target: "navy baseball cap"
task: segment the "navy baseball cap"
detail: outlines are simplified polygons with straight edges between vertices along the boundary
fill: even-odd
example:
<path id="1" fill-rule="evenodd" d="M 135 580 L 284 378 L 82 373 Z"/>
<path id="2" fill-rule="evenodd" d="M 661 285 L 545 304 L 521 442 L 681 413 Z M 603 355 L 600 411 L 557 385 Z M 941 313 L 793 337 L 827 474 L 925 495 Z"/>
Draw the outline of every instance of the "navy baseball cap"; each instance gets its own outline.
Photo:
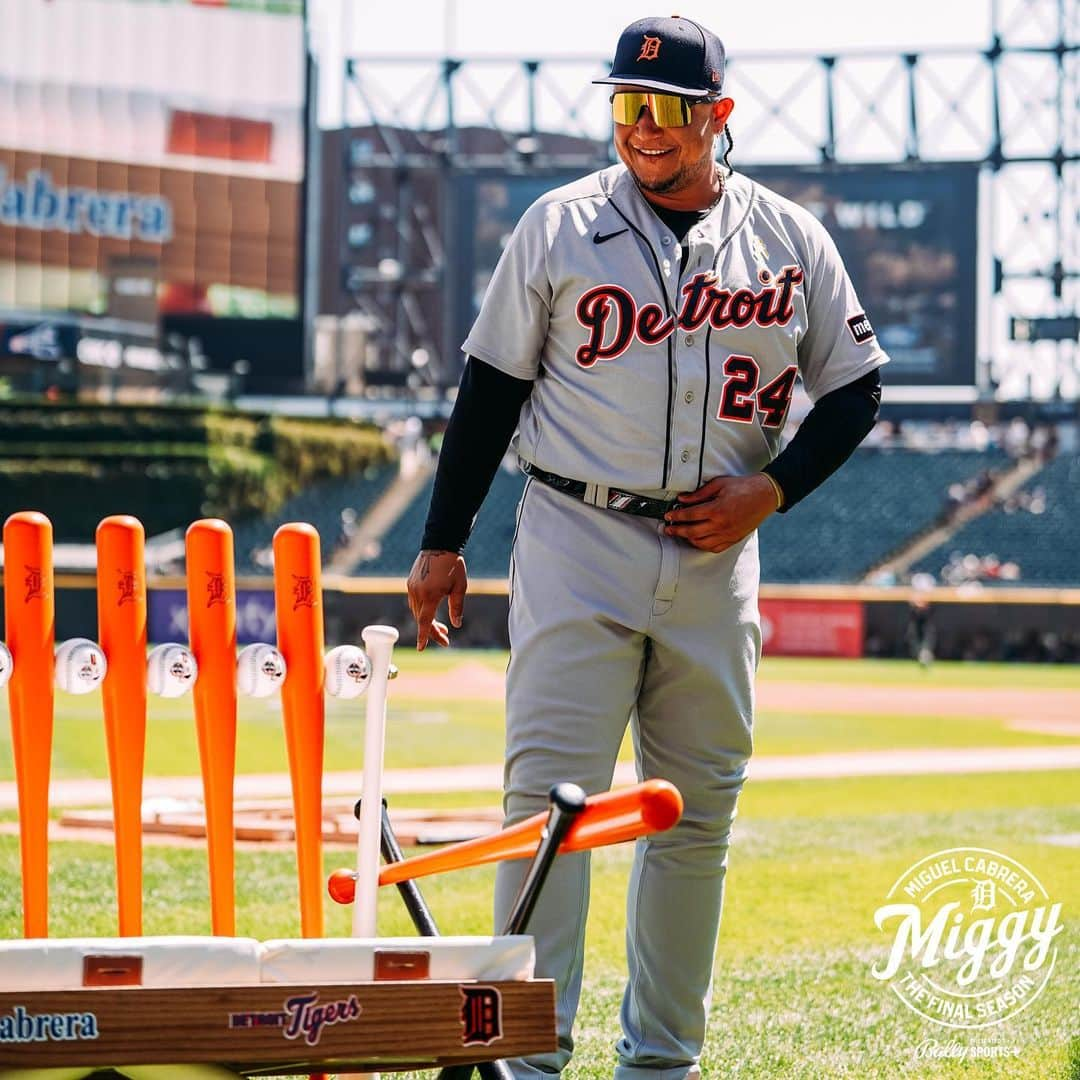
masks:
<path id="1" fill-rule="evenodd" d="M 689 19 L 678 16 L 644 18 L 629 25 L 620 36 L 610 76 L 592 81 L 597 84 L 628 84 L 691 98 L 713 97 L 720 93 L 724 75 L 725 53 L 723 44 L 715 34 Z"/>

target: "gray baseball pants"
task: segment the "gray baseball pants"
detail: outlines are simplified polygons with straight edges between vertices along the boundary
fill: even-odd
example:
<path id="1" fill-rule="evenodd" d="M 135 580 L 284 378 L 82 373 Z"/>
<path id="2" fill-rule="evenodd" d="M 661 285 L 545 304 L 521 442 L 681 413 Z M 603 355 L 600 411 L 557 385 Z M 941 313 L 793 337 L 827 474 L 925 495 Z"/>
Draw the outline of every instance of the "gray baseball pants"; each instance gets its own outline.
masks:
<path id="1" fill-rule="evenodd" d="M 685 800 L 684 818 L 671 831 L 636 842 L 628 893 L 626 944 L 629 976 L 621 1011 L 623 1036 L 617 1045 L 616 1080 L 678 1080 L 699 1075 L 697 1061 L 703 1044 L 731 827 L 752 746 L 753 680 L 761 648 L 757 604 L 758 564 L 756 533 L 721 555 L 704 552 L 663 534 L 663 523 L 593 507 L 530 480 L 522 497 L 512 559 L 504 810 L 508 825 L 546 808 L 549 788 L 559 781 L 574 781 L 590 793 L 608 790 L 627 722 L 631 722 L 638 775 L 674 782 Z M 537 975 L 557 981 L 558 1052 L 509 1063 L 517 1079 L 557 1074 L 568 1065 L 573 1048 L 572 1027 L 582 983 L 584 934 L 589 898 L 589 855 L 585 852 L 557 858 L 527 931 L 537 939 Z M 496 927 L 502 924 L 520 885 L 524 862 L 501 862 L 496 881 Z"/>

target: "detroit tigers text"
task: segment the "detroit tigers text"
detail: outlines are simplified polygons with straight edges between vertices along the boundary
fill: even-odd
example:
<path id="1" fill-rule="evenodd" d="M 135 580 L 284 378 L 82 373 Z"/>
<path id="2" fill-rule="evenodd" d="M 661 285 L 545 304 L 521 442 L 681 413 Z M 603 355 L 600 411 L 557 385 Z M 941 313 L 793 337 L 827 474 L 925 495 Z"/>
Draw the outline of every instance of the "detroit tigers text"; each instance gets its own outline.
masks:
<path id="1" fill-rule="evenodd" d="M 646 303 L 639 308 L 628 291 L 616 284 L 602 284 L 586 291 L 575 306 L 578 322 L 589 332 L 588 341 L 576 350 L 576 361 L 582 367 L 590 367 L 598 360 L 615 359 L 627 350 L 635 336 L 645 345 L 661 343 L 678 328 L 691 333 L 708 322 L 714 329 L 741 328 L 754 324 L 765 327 L 786 325 L 793 315 L 791 297 L 794 287 L 803 283 L 804 273 L 796 264 L 783 267 L 773 283 L 756 292 L 746 288 L 733 291 L 717 288 L 715 274 L 697 273 L 681 290 L 685 298 L 677 317 L 669 315 L 656 303 Z M 614 323 L 611 340 L 604 344 L 613 315 Z"/>

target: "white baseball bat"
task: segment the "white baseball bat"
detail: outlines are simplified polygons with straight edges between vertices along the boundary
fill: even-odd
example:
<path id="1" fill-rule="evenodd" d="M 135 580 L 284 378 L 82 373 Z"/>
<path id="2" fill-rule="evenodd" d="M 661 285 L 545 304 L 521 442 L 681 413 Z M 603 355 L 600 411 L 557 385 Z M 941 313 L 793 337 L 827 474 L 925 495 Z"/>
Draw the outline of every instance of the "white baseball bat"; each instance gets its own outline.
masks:
<path id="1" fill-rule="evenodd" d="M 374 625 L 363 628 L 362 637 L 371 665 L 371 673 L 367 697 L 363 775 L 358 840 L 356 901 L 353 911 L 352 933 L 354 937 L 372 938 L 376 936 L 376 915 L 380 861 L 382 780 L 385 734 L 387 689 L 392 652 L 399 635 L 394 627 Z"/>

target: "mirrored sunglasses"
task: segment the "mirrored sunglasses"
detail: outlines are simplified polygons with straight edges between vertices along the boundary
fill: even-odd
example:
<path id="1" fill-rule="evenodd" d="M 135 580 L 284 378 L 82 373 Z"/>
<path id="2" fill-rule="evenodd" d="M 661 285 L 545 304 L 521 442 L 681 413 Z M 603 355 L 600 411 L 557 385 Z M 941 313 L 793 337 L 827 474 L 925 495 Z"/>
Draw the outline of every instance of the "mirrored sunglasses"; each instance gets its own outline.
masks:
<path id="1" fill-rule="evenodd" d="M 623 91 L 612 94 L 611 99 L 613 119 L 617 124 L 632 125 L 636 123 L 643 107 L 647 107 L 655 124 L 660 127 L 684 127 L 690 122 L 692 105 L 697 102 L 673 94 L 636 92 Z"/>

